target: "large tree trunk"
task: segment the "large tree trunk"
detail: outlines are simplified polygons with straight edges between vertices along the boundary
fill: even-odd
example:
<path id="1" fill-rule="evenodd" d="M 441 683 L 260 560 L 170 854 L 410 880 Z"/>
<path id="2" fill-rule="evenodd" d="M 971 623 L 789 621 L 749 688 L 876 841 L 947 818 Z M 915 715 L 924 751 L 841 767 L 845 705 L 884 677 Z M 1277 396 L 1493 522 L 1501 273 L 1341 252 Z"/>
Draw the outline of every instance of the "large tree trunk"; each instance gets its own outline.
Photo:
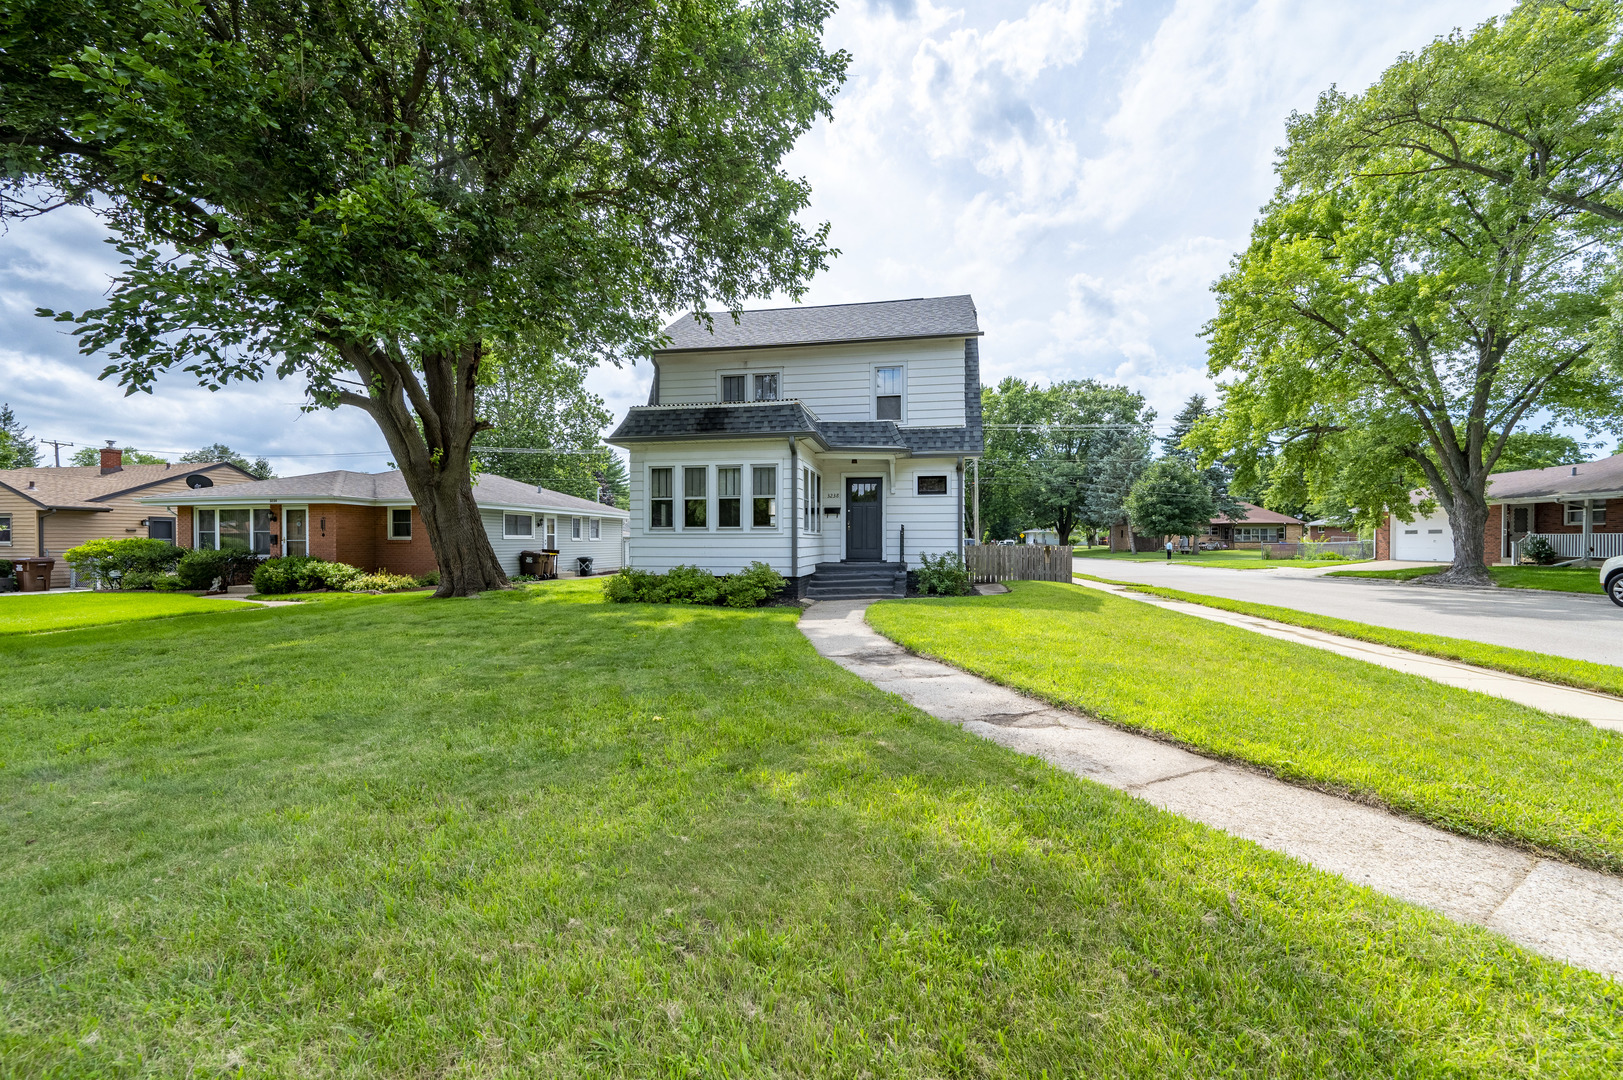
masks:
<path id="1" fill-rule="evenodd" d="M 1449 569 L 1438 575 L 1429 575 L 1421 580 L 1431 584 L 1450 585 L 1493 585 L 1484 557 L 1486 526 L 1489 511 L 1484 494 L 1467 491 L 1462 493 L 1455 493 L 1448 514 L 1453 539 L 1454 557 Z"/>
<path id="2" fill-rule="evenodd" d="M 473 437 L 486 426 L 476 419 L 476 386 L 483 346 L 474 343 L 456 352 L 420 356 L 421 379 L 412 365 L 382 349 L 357 345 L 341 349 L 371 392 L 365 396 L 343 391 L 339 400 L 363 409 L 374 418 L 387 441 L 424 522 L 441 577 L 435 597 L 462 597 L 510 585 L 486 534 L 474 495 L 471 471 Z"/>

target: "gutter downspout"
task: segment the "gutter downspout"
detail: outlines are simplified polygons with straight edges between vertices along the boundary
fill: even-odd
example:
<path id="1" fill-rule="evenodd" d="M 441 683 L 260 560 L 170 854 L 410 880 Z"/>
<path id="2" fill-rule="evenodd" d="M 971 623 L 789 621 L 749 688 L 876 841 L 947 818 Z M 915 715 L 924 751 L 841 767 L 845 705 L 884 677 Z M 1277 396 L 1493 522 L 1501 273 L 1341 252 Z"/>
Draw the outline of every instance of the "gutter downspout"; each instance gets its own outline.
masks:
<path id="1" fill-rule="evenodd" d="M 798 580 L 799 499 L 800 473 L 797 442 L 794 436 L 788 438 L 791 465 L 790 478 L 791 544 L 791 578 Z"/>

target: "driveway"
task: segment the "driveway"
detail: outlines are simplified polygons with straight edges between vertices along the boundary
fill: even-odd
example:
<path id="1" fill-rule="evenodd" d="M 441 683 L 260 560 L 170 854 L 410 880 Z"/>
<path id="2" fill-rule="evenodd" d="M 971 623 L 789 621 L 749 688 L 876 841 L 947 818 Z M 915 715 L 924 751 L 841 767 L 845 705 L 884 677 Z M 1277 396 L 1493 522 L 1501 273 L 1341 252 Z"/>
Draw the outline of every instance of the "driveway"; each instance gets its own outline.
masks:
<path id="1" fill-rule="evenodd" d="M 1578 659 L 1623 666 L 1623 610 L 1601 595 L 1566 594 L 1531 590 L 1460 590 L 1377 581 L 1327 577 L 1293 569 L 1231 570 L 1184 565 L 1086 558 L 1074 560 L 1077 572 L 1112 580 L 1153 584 L 1201 594 L 1272 605 L 1391 628 L 1459 638 Z"/>

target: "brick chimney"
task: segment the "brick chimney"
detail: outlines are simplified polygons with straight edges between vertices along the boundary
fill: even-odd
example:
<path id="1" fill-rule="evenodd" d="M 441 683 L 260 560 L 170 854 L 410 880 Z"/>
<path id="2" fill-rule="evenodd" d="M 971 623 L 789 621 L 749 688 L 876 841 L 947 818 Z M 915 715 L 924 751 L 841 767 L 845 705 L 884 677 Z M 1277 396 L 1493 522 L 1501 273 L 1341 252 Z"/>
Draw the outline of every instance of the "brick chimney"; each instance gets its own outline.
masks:
<path id="1" fill-rule="evenodd" d="M 100 450 L 100 470 L 102 475 L 122 471 L 122 450 L 114 446 L 112 440 L 108 440 L 108 446 Z"/>

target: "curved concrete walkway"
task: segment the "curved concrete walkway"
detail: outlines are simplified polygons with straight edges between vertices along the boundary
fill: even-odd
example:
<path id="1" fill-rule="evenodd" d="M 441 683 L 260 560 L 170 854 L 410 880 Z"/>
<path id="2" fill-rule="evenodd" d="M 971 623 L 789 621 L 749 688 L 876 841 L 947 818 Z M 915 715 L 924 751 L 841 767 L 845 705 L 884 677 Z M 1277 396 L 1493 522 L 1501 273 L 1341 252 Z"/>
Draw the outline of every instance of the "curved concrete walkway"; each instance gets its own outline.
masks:
<path id="1" fill-rule="evenodd" d="M 1077 579 L 1075 584 L 1184 614 L 1321 649 L 1437 681 L 1444 684 L 1510 700 L 1543 711 L 1584 720 L 1596 726 L 1623 732 L 1623 699 L 1373 643 L 1254 616 L 1133 591 L 1127 586 Z"/>
<path id="2" fill-rule="evenodd" d="M 798 624 L 820 654 L 880 688 L 895 693 L 922 710 L 1014 750 L 1039 757 L 1074 774 L 1132 794 L 1162 808 L 1260 844 L 1382 892 L 1500 932 L 1532 951 L 1623 979 L 1623 879 L 1451 834 L 1380 810 L 1302 788 L 1131 733 L 1027 697 L 951 667 L 912 655 L 868 627 L 863 614 L 871 601 L 828 601 L 811 604 Z"/>

